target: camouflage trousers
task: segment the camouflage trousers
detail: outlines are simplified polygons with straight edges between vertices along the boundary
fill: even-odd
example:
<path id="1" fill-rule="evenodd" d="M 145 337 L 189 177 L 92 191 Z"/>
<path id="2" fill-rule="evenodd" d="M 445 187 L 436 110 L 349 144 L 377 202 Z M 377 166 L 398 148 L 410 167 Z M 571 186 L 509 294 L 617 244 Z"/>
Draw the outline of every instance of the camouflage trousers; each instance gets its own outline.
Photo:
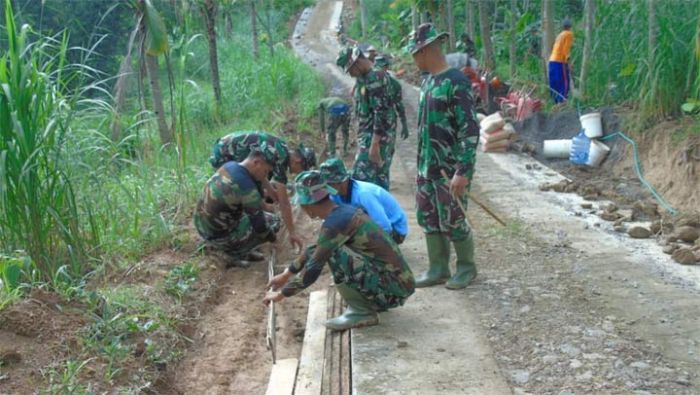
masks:
<path id="1" fill-rule="evenodd" d="M 380 148 L 381 166 L 370 161 L 369 154 L 372 138 L 372 133 L 365 133 L 358 137 L 358 150 L 352 171 L 352 179 L 374 183 L 388 191 L 390 187 L 390 170 L 395 149 L 396 134 L 394 130 L 389 130 L 386 137 L 381 139 L 380 144 Z"/>
<path id="2" fill-rule="evenodd" d="M 222 237 L 206 240 L 207 245 L 220 250 L 235 258 L 243 258 L 256 247 L 266 242 L 276 240 L 276 233 L 279 232 L 281 225 L 280 217 L 272 213 L 265 212 L 265 219 L 270 230 L 266 233 L 255 233 L 251 224 L 248 216 L 244 214 L 236 227 L 231 230 L 228 234 Z"/>
<path id="3" fill-rule="evenodd" d="M 442 178 L 438 179 L 429 179 L 417 175 L 416 203 L 417 213 L 417 222 L 423 229 L 425 233 L 443 233 L 452 241 L 459 241 L 465 239 L 471 231 L 470 226 L 456 199 L 452 196 L 449 190 L 449 181 Z M 467 198 L 465 193 L 460 199 L 464 208 L 467 209 Z"/>
<path id="4" fill-rule="evenodd" d="M 343 283 L 362 294 L 367 299 L 373 303 L 378 311 L 383 311 L 403 305 L 408 297 L 415 292 L 415 282 L 413 274 L 407 264 L 403 265 L 403 270 L 397 271 L 387 270 L 385 265 L 379 264 L 374 260 L 343 248 L 336 249 L 328 261 L 335 284 Z M 316 245 L 312 245 L 306 248 L 304 255 L 307 262 L 314 253 Z"/>
<path id="5" fill-rule="evenodd" d="M 330 115 L 330 123 L 326 129 L 326 138 L 329 158 L 335 155 L 336 143 L 336 132 L 340 127 L 343 137 L 343 153 L 347 153 L 348 149 L 349 141 L 350 113 L 338 115 Z"/>

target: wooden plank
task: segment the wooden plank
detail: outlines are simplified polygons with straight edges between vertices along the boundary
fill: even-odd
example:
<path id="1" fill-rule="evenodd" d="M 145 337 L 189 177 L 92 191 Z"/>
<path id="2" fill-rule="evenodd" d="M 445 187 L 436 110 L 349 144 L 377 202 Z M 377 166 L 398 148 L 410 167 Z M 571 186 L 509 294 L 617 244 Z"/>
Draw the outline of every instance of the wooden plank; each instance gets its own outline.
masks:
<path id="1" fill-rule="evenodd" d="M 324 355 L 325 364 L 324 365 L 323 382 L 321 394 L 332 394 L 331 387 L 333 381 L 332 374 L 333 356 L 332 335 L 327 328 L 326 337 Z M 330 287 L 327 293 L 327 317 L 333 316 L 335 305 L 335 293 L 334 288 Z"/>
<path id="2" fill-rule="evenodd" d="M 340 365 L 340 355 L 339 351 L 340 339 L 340 333 L 336 331 L 330 331 L 327 336 L 331 337 L 331 348 L 332 352 L 330 353 L 329 361 L 331 365 L 331 381 L 329 391 L 329 395 L 338 395 L 340 390 L 340 383 L 338 374 Z M 332 293 L 334 300 L 334 308 L 329 318 L 339 316 L 342 306 L 342 299 L 335 289 Z"/>
<path id="3" fill-rule="evenodd" d="M 294 358 L 279 360 L 273 365 L 266 393 L 266 395 L 292 395 L 296 378 L 298 364 L 298 360 Z"/>
<path id="4" fill-rule="evenodd" d="M 340 357 L 340 375 L 339 379 L 340 385 L 340 395 L 349 395 L 352 393 L 351 382 L 351 359 L 350 352 L 351 348 L 350 346 L 351 330 L 347 330 L 342 333 L 340 341 L 340 349 L 339 353 Z"/>
<path id="5" fill-rule="evenodd" d="M 305 332 L 301 356 L 299 362 L 299 367 L 294 395 L 317 395 L 321 394 L 324 364 L 324 353 L 326 334 L 326 329 L 324 325 L 327 315 L 328 302 L 326 290 L 311 292 L 310 296 L 306 327 Z"/>

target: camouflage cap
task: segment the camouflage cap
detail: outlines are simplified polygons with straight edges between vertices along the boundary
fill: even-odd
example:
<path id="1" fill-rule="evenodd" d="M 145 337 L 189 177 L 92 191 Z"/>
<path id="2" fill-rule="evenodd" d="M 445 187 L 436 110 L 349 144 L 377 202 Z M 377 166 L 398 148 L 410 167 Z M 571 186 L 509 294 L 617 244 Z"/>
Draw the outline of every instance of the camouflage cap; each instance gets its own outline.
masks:
<path id="1" fill-rule="evenodd" d="M 384 55 L 380 55 L 376 57 L 374 62 L 377 67 L 387 67 L 389 66 L 391 62 L 390 62 L 389 58 Z"/>
<path id="2" fill-rule="evenodd" d="M 345 166 L 342 160 L 334 157 L 327 160 L 320 166 L 320 171 L 322 175 L 326 182 L 333 184 L 337 183 L 341 183 L 349 179 L 350 177 L 346 170 Z"/>
<path id="3" fill-rule="evenodd" d="M 340 51 L 336 60 L 336 65 L 342 68 L 346 72 L 351 68 L 358 59 L 364 57 L 361 50 L 357 46 L 352 48 L 344 48 Z"/>
<path id="4" fill-rule="evenodd" d="M 294 182 L 295 192 L 295 196 L 294 203 L 301 205 L 308 205 L 316 203 L 331 194 L 337 194 L 336 190 L 328 185 L 323 178 L 320 172 L 321 171 L 314 170 L 310 171 L 305 171 L 301 173 L 296 177 Z"/>
<path id="5" fill-rule="evenodd" d="M 304 170 L 308 170 L 316 166 L 316 158 L 315 151 L 309 147 L 305 147 L 303 143 L 300 143 L 297 149 L 297 153 L 301 156 L 303 162 L 303 166 Z"/>
<path id="6" fill-rule="evenodd" d="M 249 155 L 254 154 L 261 154 L 266 162 L 272 166 L 273 166 L 277 163 L 279 158 L 279 154 L 275 146 L 264 141 L 258 144 L 251 146 L 250 153 Z"/>
<path id="7" fill-rule="evenodd" d="M 408 38 L 408 43 L 404 49 L 406 51 L 412 54 L 414 54 L 423 48 L 437 40 L 441 40 L 449 35 L 446 32 L 438 33 L 436 28 L 431 23 L 425 23 L 418 26 L 417 30 L 412 31 Z"/>

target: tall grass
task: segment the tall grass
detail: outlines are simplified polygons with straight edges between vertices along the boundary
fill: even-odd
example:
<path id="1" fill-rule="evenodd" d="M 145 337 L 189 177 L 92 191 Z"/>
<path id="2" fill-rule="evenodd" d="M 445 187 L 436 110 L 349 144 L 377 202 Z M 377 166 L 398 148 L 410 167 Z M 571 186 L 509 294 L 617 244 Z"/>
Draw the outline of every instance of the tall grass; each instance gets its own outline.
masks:
<path id="1" fill-rule="evenodd" d="M 134 89 L 128 94 L 133 107 L 122 117 L 125 139 L 114 143 L 110 137 L 110 124 L 113 116 L 107 78 L 88 86 L 81 82 L 81 73 L 101 74 L 85 65 L 70 65 L 65 61 L 68 50 L 65 38 L 55 39 L 34 35 L 29 39 L 29 30 L 18 31 L 13 19 L 10 0 L 6 0 L 6 25 L 9 48 L 0 60 L 0 188 L 0 256 L 30 257 L 39 279 L 52 283 L 62 279 L 76 278 L 104 263 L 122 265 L 170 242 L 186 222 L 202 184 L 212 174 L 207 159 L 211 145 L 218 137 L 233 130 L 252 129 L 275 131 L 284 123 L 287 113 L 298 117 L 302 130 L 311 128 L 303 119 L 314 115 L 314 109 L 324 90 L 321 79 L 286 47 L 278 45 L 273 58 L 264 50 L 256 61 L 251 55 L 249 34 L 240 28 L 234 37 L 219 40 L 221 77 L 225 104 L 217 115 L 206 66 L 200 59 L 208 59 L 206 41 L 185 35 L 170 55 L 175 67 L 174 98 L 177 116 L 175 149 L 161 148 L 152 115 L 141 113 Z"/>
<path id="2" fill-rule="evenodd" d="M 24 250 L 45 280 L 50 280 L 62 265 L 68 264 L 71 273 L 80 273 L 81 266 L 98 240 L 94 231 L 81 220 L 81 202 L 72 183 L 70 171 L 64 164 L 64 144 L 71 131 L 70 126 L 76 97 L 66 87 L 80 71 L 66 65 L 67 34 L 54 39 L 42 37 L 30 42 L 30 31 L 26 26 L 19 30 L 15 24 L 11 2 L 5 1 L 5 16 L 8 50 L 0 59 L 0 179 L 0 249 L 6 252 Z"/>

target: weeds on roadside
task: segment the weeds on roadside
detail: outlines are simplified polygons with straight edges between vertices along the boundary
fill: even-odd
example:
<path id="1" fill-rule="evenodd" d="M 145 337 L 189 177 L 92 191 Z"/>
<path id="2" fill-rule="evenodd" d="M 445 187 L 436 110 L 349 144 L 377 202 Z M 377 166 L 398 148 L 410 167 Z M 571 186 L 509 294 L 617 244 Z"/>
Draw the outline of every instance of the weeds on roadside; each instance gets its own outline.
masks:
<path id="1" fill-rule="evenodd" d="M 171 269 L 164 279 L 164 288 L 167 293 L 176 298 L 181 302 L 182 298 L 192 290 L 192 286 L 198 278 L 198 268 L 192 263 L 187 263 L 184 265 Z"/>

